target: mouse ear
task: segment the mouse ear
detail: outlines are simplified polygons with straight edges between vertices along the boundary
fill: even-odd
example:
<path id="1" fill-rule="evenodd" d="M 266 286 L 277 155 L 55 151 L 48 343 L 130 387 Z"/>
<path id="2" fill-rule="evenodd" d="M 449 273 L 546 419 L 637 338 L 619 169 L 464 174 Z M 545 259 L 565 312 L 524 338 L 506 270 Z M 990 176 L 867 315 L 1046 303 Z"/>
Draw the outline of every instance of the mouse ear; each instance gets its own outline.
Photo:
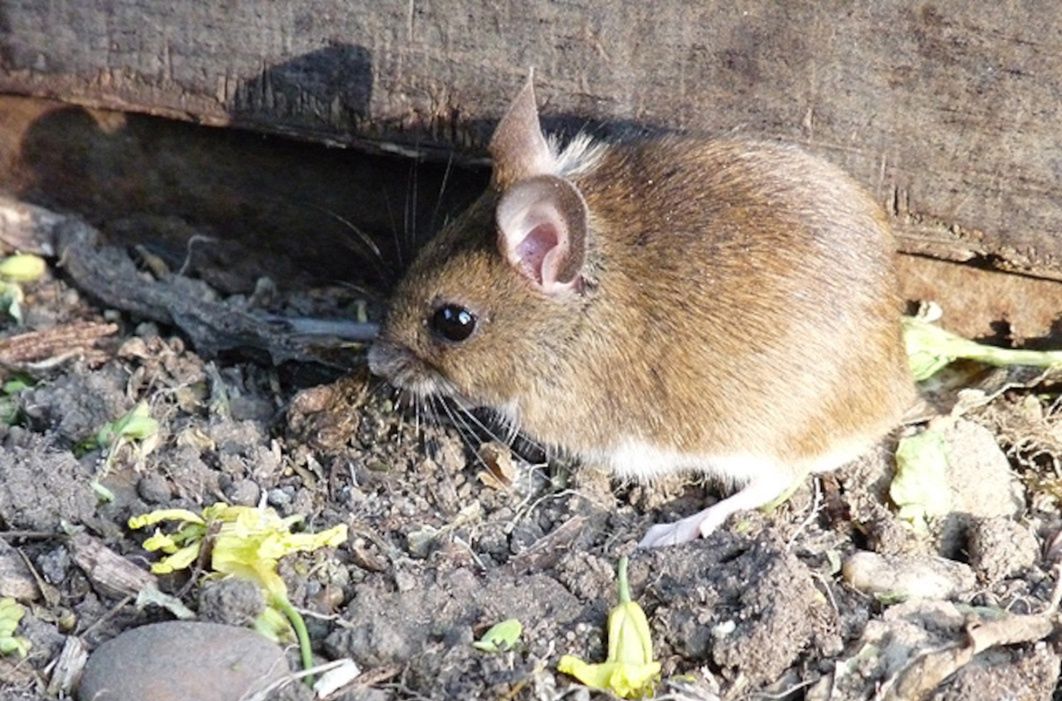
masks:
<path id="1" fill-rule="evenodd" d="M 580 281 L 580 274 L 586 257 L 588 220 L 588 209 L 583 197 L 573 184 L 566 179 L 551 175 L 540 175 L 520 182 L 507 190 L 500 200 L 496 212 L 499 250 L 504 257 L 539 289 L 550 295 L 562 293 L 576 288 Z"/>
<path id="2" fill-rule="evenodd" d="M 541 130 L 534 93 L 532 69 L 527 81 L 498 124 L 488 147 L 493 160 L 492 182 L 499 191 L 520 180 L 538 175 L 556 173 L 556 160 Z"/>

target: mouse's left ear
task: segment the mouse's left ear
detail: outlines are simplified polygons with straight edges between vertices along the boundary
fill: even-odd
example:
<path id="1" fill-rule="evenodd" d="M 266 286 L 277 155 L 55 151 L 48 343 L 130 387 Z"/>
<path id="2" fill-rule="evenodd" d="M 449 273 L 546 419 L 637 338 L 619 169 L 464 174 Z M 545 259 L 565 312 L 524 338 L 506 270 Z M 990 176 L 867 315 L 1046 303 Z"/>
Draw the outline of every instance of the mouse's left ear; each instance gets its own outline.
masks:
<path id="1" fill-rule="evenodd" d="M 581 272 L 586 258 L 588 227 L 588 209 L 583 197 L 571 182 L 558 176 L 542 175 L 526 179 L 509 188 L 502 196 L 496 210 L 499 249 L 504 258 L 536 287 L 548 295 L 555 295 L 578 289 L 581 281 Z"/>
<path id="2" fill-rule="evenodd" d="M 499 190 L 503 190 L 510 185 L 526 178 L 547 174 L 555 174 L 557 169 L 556 159 L 541 130 L 533 84 L 532 70 L 525 85 L 514 99 L 497 126 L 488 147 L 493 163 L 492 184 Z"/>

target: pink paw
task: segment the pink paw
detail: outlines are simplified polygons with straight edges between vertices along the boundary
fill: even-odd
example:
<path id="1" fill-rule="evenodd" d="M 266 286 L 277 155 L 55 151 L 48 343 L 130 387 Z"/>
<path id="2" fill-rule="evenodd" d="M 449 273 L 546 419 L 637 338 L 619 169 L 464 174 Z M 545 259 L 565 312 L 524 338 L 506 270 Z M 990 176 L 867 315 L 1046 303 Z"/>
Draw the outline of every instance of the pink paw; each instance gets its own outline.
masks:
<path id="1" fill-rule="evenodd" d="M 685 543 L 697 539 L 701 534 L 700 526 L 702 520 L 700 514 L 671 523 L 658 524 L 651 527 L 638 545 L 639 548 L 660 547 Z"/>
<path id="2" fill-rule="evenodd" d="M 698 538 L 707 536 L 718 528 L 733 511 L 729 509 L 719 508 L 720 503 L 693 515 L 672 523 L 658 524 L 651 527 L 639 544 L 638 548 L 667 546 L 689 542 Z"/>

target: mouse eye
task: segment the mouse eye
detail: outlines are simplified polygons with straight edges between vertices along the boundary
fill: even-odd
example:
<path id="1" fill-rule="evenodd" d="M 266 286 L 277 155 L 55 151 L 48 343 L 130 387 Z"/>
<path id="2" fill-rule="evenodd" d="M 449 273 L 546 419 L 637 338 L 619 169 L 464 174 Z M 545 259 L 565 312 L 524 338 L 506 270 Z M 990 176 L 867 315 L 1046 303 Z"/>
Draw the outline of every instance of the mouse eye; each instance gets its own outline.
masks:
<path id="1" fill-rule="evenodd" d="M 475 315 L 466 308 L 455 304 L 445 304 L 434 311 L 429 321 L 429 325 L 433 333 L 446 340 L 453 342 L 465 341 L 475 330 L 477 319 Z"/>

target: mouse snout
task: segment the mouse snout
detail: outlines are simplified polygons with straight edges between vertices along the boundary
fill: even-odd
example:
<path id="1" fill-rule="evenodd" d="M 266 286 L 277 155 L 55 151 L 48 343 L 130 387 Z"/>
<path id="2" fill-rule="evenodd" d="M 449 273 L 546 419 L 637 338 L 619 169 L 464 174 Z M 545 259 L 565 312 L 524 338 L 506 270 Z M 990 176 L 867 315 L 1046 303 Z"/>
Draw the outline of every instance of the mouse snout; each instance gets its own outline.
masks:
<path id="1" fill-rule="evenodd" d="M 367 355 L 369 369 L 373 374 L 383 378 L 397 388 L 409 391 L 419 396 L 455 393 L 452 385 L 443 378 L 431 366 L 421 359 L 409 348 L 401 344 L 388 341 L 384 339 L 378 339 L 370 348 Z"/>
<path id="2" fill-rule="evenodd" d="M 402 368 L 402 351 L 396 344 L 378 338 L 370 347 L 367 356 L 368 364 L 371 372 L 375 375 L 390 379 Z"/>

